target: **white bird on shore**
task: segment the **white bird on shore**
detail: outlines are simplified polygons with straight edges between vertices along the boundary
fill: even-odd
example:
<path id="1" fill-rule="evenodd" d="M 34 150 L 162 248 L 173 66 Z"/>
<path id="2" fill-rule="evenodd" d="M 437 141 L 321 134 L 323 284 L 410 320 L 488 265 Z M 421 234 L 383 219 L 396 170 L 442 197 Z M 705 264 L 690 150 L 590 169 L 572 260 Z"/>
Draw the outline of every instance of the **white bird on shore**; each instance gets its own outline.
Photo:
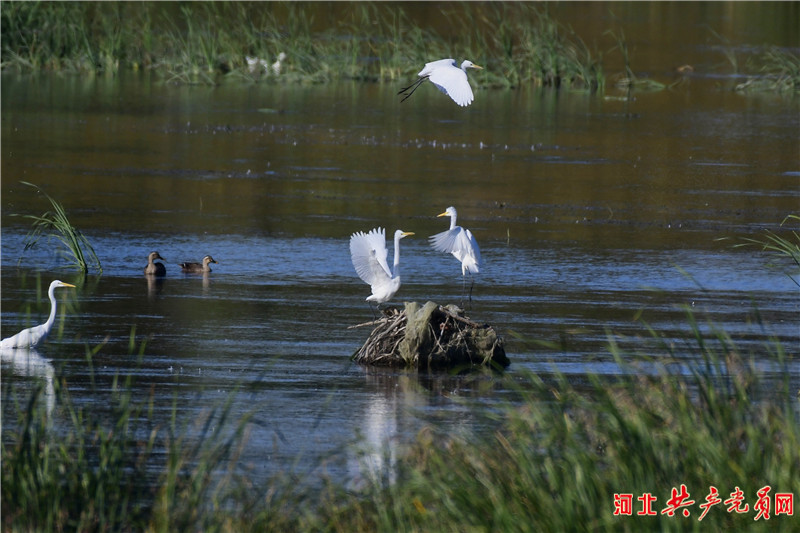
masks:
<path id="1" fill-rule="evenodd" d="M 400 253 L 399 241 L 406 236 L 414 235 L 414 233 L 397 230 L 394 235 L 394 257 L 393 270 L 389 268 L 387 260 L 388 253 L 385 241 L 385 232 L 383 228 L 375 228 L 368 233 L 358 232 L 351 235 L 350 242 L 351 259 L 358 276 L 365 282 L 371 286 L 372 294 L 365 300 L 379 304 L 389 301 L 399 289 L 401 283 L 399 271 Z"/>
<path id="2" fill-rule="evenodd" d="M 271 66 L 273 72 L 275 76 L 280 75 L 282 66 L 282 62 L 286 59 L 287 55 L 282 51 L 277 57 L 277 61 L 274 62 Z"/>
<path id="3" fill-rule="evenodd" d="M 424 81 L 429 80 L 442 92 L 448 95 L 460 106 L 468 106 L 474 99 L 472 90 L 469 84 L 466 72 L 468 68 L 480 69 L 484 68 L 467 60 L 463 61 L 459 69 L 454 59 L 449 58 L 427 63 L 423 69 L 418 73 L 419 79 L 407 87 L 400 90 L 398 94 L 403 94 L 412 89 L 400 102 L 404 101 L 411 96 L 414 92 Z"/>
<path id="4" fill-rule="evenodd" d="M 256 57 L 245 56 L 248 67 L 249 72 L 255 73 L 258 67 L 260 66 L 267 70 L 267 61 L 263 59 Z"/>
<path id="5" fill-rule="evenodd" d="M 55 280 L 49 285 L 48 294 L 51 304 L 50 314 L 48 320 L 43 324 L 23 330 L 14 336 L 4 339 L 0 343 L 0 349 L 23 348 L 35 347 L 43 341 L 48 335 L 54 324 L 57 306 L 54 292 L 56 288 L 65 287 L 74 287 L 76 286 L 59 280 Z"/>
<path id="6" fill-rule="evenodd" d="M 466 275 L 478 274 L 480 270 L 481 258 L 478 243 L 470 230 L 457 225 L 457 210 L 451 206 L 436 217 L 450 216 L 450 229 L 429 237 L 430 244 L 436 251 L 450 253 L 461 262 L 462 276 L 464 280 L 464 290 L 466 283 Z"/>

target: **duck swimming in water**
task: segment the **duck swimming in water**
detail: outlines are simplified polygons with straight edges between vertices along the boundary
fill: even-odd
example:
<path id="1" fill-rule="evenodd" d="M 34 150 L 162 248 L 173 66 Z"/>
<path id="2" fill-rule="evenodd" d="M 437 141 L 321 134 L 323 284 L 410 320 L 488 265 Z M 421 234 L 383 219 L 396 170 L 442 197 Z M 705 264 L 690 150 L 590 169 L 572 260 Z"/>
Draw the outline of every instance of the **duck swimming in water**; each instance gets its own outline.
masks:
<path id="1" fill-rule="evenodd" d="M 213 259 L 210 255 L 207 255 L 202 258 L 202 263 L 192 262 L 186 262 L 179 264 L 184 272 L 201 273 L 211 272 L 212 271 L 208 264 L 213 263 L 217 264 L 217 261 Z"/>
<path id="2" fill-rule="evenodd" d="M 152 275 L 162 277 L 166 275 L 166 266 L 162 263 L 155 263 L 154 261 L 157 259 L 164 261 L 166 260 L 156 251 L 154 251 L 149 254 L 148 259 L 148 263 L 143 272 L 147 275 Z"/>

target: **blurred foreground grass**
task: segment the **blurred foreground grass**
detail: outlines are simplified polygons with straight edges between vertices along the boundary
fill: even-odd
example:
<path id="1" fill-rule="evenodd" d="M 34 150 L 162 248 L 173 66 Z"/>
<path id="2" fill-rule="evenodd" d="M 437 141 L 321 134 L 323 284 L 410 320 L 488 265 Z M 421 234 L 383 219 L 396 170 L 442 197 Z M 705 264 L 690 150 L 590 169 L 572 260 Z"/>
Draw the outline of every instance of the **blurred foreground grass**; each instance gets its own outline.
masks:
<path id="1" fill-rule="evenodd" d="M 4 383 L 4 410 L 15 408 L 15 426 L 3 428 L 2 465 L 2 519 L 4 531 L 510 531 L 669 530 L 797 529 L 797 517 L 778 513 L 774 496 L 780 492 L 800 497 L 800 428 L 797 384 L 790 383 L 789 359 L 776 341 L 767 343 L 754 354 L 742 354 L 727 335 L 709 324 L 698 325 L 695 316 L 687 309 L 687 342 L 695 362 L 676 365 L 672 346 L 664 344 L 656 331 L 645 331 L 634 352 L 623 351 L 615 337 L 609 336 L 608 350 L 623 371 L 615 377 L 587 375 L 574 384 L 564 374 L 496 376 L 518 391 L 520 399 L 494 412 L 500 427 L 492 436 L 442 434 L 432 427 L 424 428 L 402 453 L 392 473 L 376 473 L 357 489 L 345 480 L 322 480 L 323 488 L 310 488 L 290 475 L 275 477 L 261 487 L 236 472 L 238 453 L 245 444 L 250 417 L 232 421 L 229 402 L 182 428 L 174 416 L 170 427 L 151 426 L 152 398 L 133 398 L 132 377 L 114 381 L 111 420 L 72 403 L 65 381 L 54 380 L 55 402 L 45 400 L 45 385 L 28 396 L 16 393 L 13 384 Z M 719 503 L 700 522 L 701 508 L 713 485 L 724 501 L 739 487 L 750 512 L 738 515 Z M 672 491 L 687 486 L 690 516 L 664 514 Z M 771 520 L 756 520 L 757 491 L 770 486 Z M 655 495 L 654 516 L 638 516 L 643 494 Z M 615 516 L 616 501 L 632 494 L 632 515 Z M 53 402 L 70 427 L 52 431 Z"/>

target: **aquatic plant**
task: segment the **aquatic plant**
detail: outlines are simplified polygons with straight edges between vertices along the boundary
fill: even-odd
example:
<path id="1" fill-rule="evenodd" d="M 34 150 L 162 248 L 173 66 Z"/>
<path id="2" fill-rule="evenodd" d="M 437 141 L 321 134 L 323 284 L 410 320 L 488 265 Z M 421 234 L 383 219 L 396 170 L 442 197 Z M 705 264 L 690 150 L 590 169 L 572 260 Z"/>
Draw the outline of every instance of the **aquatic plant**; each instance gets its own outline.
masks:
<path id="1" fill-rule="evenodd" d="M 616 43 L 610 51 L 617 51 L 622 55 L 625 72 L 623 74 L 615 76 L 615 86 L 630 92 L 632 89 L 640 90 L 656 91 L 666 89 L 666 85 L 650 78 L 641 78 L 636 75 L 631 65 L 630 52 L 627 40 L 623 29 L 616 31 L 610 30 L 605 33 L 613 39 Z"/>
<path id="2" fill-rule="evenodd" d="M 774 46 L 770 46 L 747 61 L 748 65 L 752 71 L 758 72 L 758 75 L 749 75 L 747 80 L 734 86 L 734 90 L 744 92 L 762 92 L 766 91 L 782 93 L 800 91 L 800 55 L 790 50 Z M 736 48 L 728 38 L 709 27 L 712 38 L 722 44 L 713 46 L 722 53 L 734 74 L 738 74 L 742 71 Z"/>
<path id="3" fill-rule="evenodd" d="M 740 70 L 739 62 L 735 47 L 728 38 L 714 30 L 713 28 L 709 27 L 708 29 L 713 39 L 722 43 L 718 45 L 712 45 L 713 48 L 721 52 L 725 58 L 727 62 L 731 67 L 734 74 L 738 74 Z"/>
<path id="4" fill-rule="evenodd" d="M 90 256 L 92 264 L 97 268 L 98 272 L 102 273 L 101 263 L 89 241 L 70 221 L 63 206 L 57 201 L 41 190 L 37 185 L 22 181 L 22 184 L 32 187 L 45 196 L 50 203 L 52 209 L 38 216 L 13 214 L 33 221 L 33 227 L 26 236 L 24 252 L 35 247 L 43 236 L 53 237 L 60 241 L 64 247 L 60 252 L 66 259 L 84 273 L 88 271 L 89 267 L 84 249 L 85 247 Z"/>
<path id="5" fill-rule="evenodd" d="M 750 77 L 744 82 L 734 87 L 738 91 L 756 91 L 789 92 L 794 93 L 800 91 L 800 54 L 773 46 L 767 49 L 759 59 L 759 76 Z"/>
<path id="6" fill-rule="evenodd" d="M 800 288 L 800 234 L 795 230 L 790 231 L 792 238 L 782 236 L 770 230 L 765 230 L 763 238 L 744 238 L 742 243 L 735 245 L 735 247 L 750 246 L 754 245 L 760 246 L 763 251 L 768 251 L 773 252 L 781 256 L 790 258 L 794 264 L 795 268 L 795 272 L 785 274 Z M 789 222 L 800 222 L 800 216 L 796 215 L 789 215 L 780 223 L 781 228 Z"/>

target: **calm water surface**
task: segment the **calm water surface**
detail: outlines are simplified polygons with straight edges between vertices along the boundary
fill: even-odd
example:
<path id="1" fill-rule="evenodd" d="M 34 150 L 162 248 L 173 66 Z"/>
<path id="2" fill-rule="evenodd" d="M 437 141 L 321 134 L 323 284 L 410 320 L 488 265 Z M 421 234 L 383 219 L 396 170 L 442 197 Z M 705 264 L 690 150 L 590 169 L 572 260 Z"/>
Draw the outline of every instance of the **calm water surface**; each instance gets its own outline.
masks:
<path id="1" fill-rule="evenodd" d="M 356 276 L 349 259 L 348 235 L 377 226 L 416 232 L 401 245 L 403 284 L 396 301 L 459 302 L 462 288 L 459 264 L 429 249 L 426 237 L 447 227 L 436 215 L 452 204 L 480 242 L 485 267 L 475 284 L 469 316 L 494 325 L 505 338 L 512 379 L 557 370 L 579 382 L 586 373 L 619 374 L 606 347 L 608 332 L 618 335 L 623 346 L 646 353 L 648 344 L 627 339 L 648 336 L 640 319 L 655 328 L 686 363 L 694 358 L 685 308 L 693 309 L 708 335 L 712 324 L 728 332 L 768 375 L 788 372 L 800 383 L 799 295 L 788 262 L 750 248 L 732 248 L 739 238 L 759 236 L 799 208 L 798 102 L 770 94 L 747 96 L 721 89 L 716 81 L 700 76 L 673 90 L 636 95 L 634 100 L 528 90 L 477 90 L 474 105 L 462 110 L 429 86 L 400 106 L 393 85 L 343 84 L 307 87 L 233 83 L 217 87 L 174 86 L 146 78 L 2 77 L 2 337 L 45 319 L 50 307 L 42 291 L 55 276 L 79 287 L 58 292 L 67 314 L 33 366 L 25 367 L 3 358 L 2 380 L 22 388 L 55 375 L 65 376 L 75 403 L 107 410 L 113 377 L 133 373 L 142 399 L 153 393 L 155 423 L 168 420 L 173 407 L 187 424 L 226 399 L 237 385 L 235 413 L 257 412 L 242 464 L 259 476 L 287 470 L 358 477 L 359 465 L 345 445 L 361 439 L 386 447 L 413 436 L 427 422 L 446 432 L 490 427 L 477 408 L 515 400 L 499 380 L 362 368 L 348 362 L 369 331 L 347 327 L 369 320 L 368 289 Z M 50 206 L 19 180 L 34 182 L 64 204 L 74 224 L 90 239 L 103 264 L 103 275 L 77 279 L 46 243 L 22 253 L 29 222 L 11 214 L 41 214 Z M 220 262 L 209 276 L 180 274 L 177 263 L 209 254 Z M 167 258 L 168 278 L 154 283 L 141 273 L 152 249 Z M 763 345 L 774 336 L 794 359 L 781 369 L 771 362 Z M 14 422 L 14 408 L 5 402 L 4 423 Z M 87 346 L 97 351 L 88 364 Z"/>

